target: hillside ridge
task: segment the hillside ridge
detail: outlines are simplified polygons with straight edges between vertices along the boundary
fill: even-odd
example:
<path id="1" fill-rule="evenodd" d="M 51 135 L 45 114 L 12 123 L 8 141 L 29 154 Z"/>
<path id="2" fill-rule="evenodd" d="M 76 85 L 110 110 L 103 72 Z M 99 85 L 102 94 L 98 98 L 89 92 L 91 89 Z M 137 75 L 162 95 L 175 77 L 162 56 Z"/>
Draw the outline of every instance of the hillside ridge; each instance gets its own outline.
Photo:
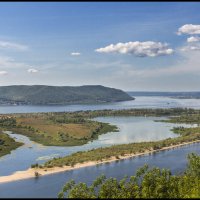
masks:
<path id="1" fill-rule="evenodd" d="M 94 85 L 72 86 L 60 86 L 38 85 L 11 85 L 9 86 L 0 86 L 0 105 L 39 105 L 60 104 L 64 104 L 91 103 L 95 103 L 114 102 L 131 100 L 135 99 L 125 92 L 121 90 L 100 85 Z"/>

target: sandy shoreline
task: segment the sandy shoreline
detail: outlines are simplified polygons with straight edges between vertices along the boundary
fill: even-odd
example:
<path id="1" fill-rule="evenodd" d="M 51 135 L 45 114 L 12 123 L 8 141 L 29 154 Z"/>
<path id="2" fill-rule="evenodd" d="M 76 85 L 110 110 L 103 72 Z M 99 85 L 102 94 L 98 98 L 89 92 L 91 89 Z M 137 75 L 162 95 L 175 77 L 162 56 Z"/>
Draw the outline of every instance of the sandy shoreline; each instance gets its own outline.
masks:
<path id="1" fill-rule="evenodd" d="M 128 154 L 123 156 L 119 156 L 119 159 L 118 159 L 115 157 L 113 157 L 107 160 L 101 161 L 92 161 L 84 163 L 78 164 L 77 163 L 74 167 L 68 166 L 60 167 L 48 168 L 44 169 L 36 168 L 38 169 L 30 168 L 29 169 L 22 171 L 18 171 L 13 174 L 6 176 L 0 176 L 0 184 L 3 183 L 15 181 L 17 181 L 30 178 L 35 178 L 35 172 L 37 172 L 42 176 L 71 170 L 78 169 L 84 167 L 95 166 L 93 165 L 101 164 L 109 162 L 113 162 L 117 160 L 127 159 L 128 158 L 144 155 L 152 153 L 171 149 L 186 145 L 200 142 L 200 140 L 195 140 L 197 141 L 187 142 L 183 143 L 166 147 L 163 147 L 162 149 L 147 151 L 142 153 L 132 154 Z"/>

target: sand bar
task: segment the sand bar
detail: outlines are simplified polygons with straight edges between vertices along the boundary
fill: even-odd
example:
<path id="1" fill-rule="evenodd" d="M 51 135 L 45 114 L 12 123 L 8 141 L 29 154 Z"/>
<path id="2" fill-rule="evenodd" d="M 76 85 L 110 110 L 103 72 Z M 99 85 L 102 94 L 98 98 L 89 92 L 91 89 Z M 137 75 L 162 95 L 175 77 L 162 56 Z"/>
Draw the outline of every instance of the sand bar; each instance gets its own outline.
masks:
<path id="1" fill-rule="evenodd" d="M 30 178 L 36 178 L 35 173 L 36 172 L 37 172 L 41 175 L 38 176 L 43 176 L 56 173 L 72 170 L 77 169 L 84 167 L 94 166 L 98 164 L 108 163 L 109 162 L 113 162 L 117 160 L 120 160 L 129 158 L 143 155 L 161 151 L 168 150 L 182 146 L 195 143 L 199 143 L 200 141 L 200 140 L 195 140 L 197 141 L 188 142 L 180 143 L 182 144 L 173 145 L 166 147 L 161 148 L 163 149 L 153 150 L 148 150 L 142 153 L 130 154 L 125 155 L 123 156 L 119 156 L 119 159 L 115 158 L 117 157 L 112 157 L 106 160 L 100 161 L 93 161 L 77 164 L 73 166 L 75 167 L 67 166 L 61 167 L 45 168 L 40 169 L 40 168 L 34 169 L 36 168 L 30 168 L 26 170 L 22 171 L 18 171 L 10 175 L 6 176 L 0 176 L 0 184 L 3 183 L 15 181 L 17 181 Z"/>

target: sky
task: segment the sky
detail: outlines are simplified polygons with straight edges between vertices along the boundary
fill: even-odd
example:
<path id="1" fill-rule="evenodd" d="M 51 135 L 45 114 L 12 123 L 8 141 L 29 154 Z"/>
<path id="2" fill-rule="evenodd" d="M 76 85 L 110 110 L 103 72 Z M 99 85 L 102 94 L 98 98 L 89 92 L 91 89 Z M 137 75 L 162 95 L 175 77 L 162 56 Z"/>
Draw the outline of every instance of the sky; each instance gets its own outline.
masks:
<path id="1" fill-rule="evenodd" d="M 90 2 L 0 2 L 0 86 L 11 85 L 46 85 L 69 86 L 92 85 L 103 85 L 108 87 L 112 87 L 128 91 L 200 91 L 200 2 L 194 2 Z"/>

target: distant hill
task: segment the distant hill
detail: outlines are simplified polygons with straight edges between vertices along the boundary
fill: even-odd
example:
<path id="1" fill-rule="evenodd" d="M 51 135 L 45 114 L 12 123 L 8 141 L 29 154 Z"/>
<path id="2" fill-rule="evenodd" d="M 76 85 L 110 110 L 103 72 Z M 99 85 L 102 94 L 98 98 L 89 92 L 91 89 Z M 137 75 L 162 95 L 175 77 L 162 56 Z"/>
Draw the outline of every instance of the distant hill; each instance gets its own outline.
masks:
<path id="1" fill-rule="evenodd" d="M 130 100 L 133 100 L 134 98 L 130 96 L 122 90 L 106 87 L 99 85 L 95 85 L 77 86 L 79 87 L 73 86 L 57 86 L 35 85 L 30 86 L 26 85 L 15 85 L 11 86 L 0 86 L 0 105 L 4 104 L 6 105 L 10 104 L 21 105 L 29 105 L 27 104 L 34 105 L 65 104 L 88 103 L 93 103 L 114 102 Z"/>

